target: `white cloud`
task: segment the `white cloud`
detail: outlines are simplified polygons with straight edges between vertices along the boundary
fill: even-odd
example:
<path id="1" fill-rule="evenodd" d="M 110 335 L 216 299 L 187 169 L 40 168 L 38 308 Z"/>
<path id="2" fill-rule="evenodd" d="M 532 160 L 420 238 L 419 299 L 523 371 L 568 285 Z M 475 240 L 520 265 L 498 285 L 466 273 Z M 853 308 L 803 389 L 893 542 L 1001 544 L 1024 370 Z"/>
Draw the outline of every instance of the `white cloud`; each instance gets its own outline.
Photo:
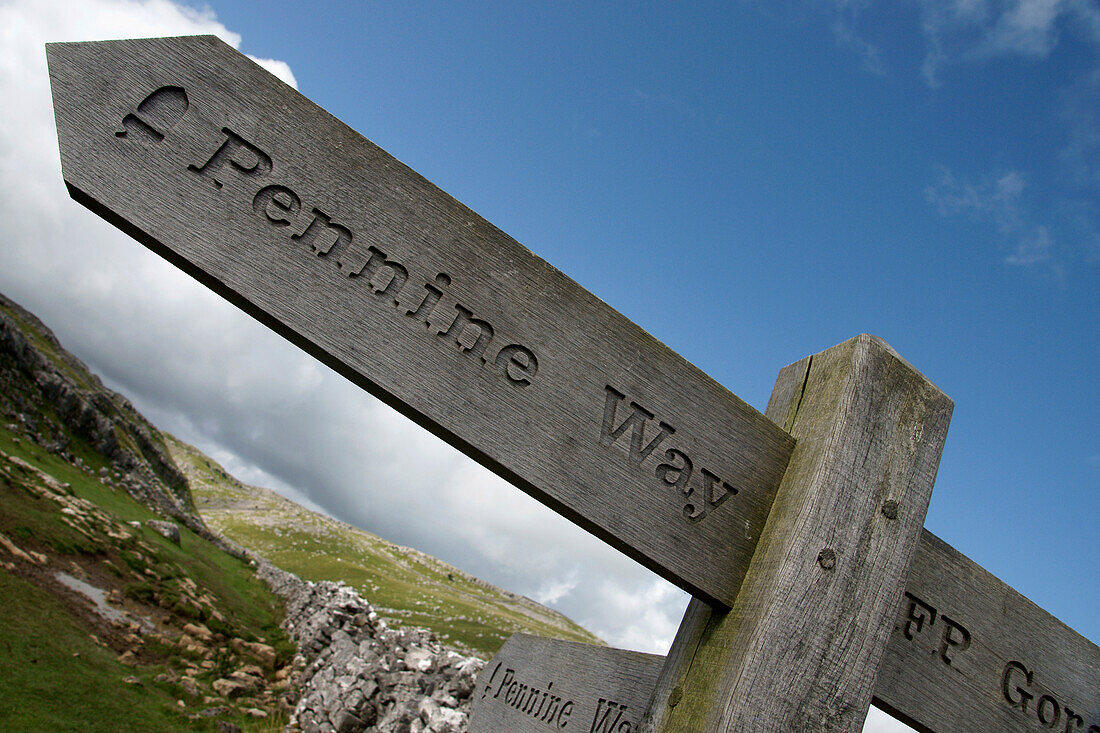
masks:
<path id="1" fill-rule="evenodd" d="M 1050 55 L 1066 31 L 1082 32 L 1087 42 L 1100 47 L 1100 7 L 1089 0 L 919 0 L 923 32 L 929 46 L 924 65 L 925 78 L 933 86 L 940 84 L 939 73 L 945 64 L 966 60 L 977 60 L 1008 56 L 1017 56 L 1044 59 Z"/>
<path id="2" fill-rule="evenodd" d="M 1049 231 L 1045 226 L 1037 226 L 1025 232 L 1016 240 L 1016 250 L 1005 259 L 1008 264 L 1024 266 L 1049 261 L 1051 257 L 1051 249 L 1052 243 Z"/>
<path id="3" fill-rule="evenodd" d="M 249 54 L 245 54 L 252 60 L 264 68 L 285 83 L 297 89 L 297 81 L 290 67 L 287 63 L 280 60 L 261 58 Z"/>
<path id="4" fill-rule="evenodd" d="M 862 67 L 868 72 L 878 75 L 885 75 L 886 69 L 882 54 L 881 49 L 867 41 L 856 32 L 853 24 L 843 17 L 837 17 L 833 23 L 833 33 L 838 45 L 852 49 L 860 59 Z"/>
<path id="5" fill-rule="evenodd" d="M 1031 265 L 1052 261 L 1053 239 L 1047 226 L 1032 221 L 1025 209 L 1022 200 L 1026 185 L 1023 174 L 1015 170 L 1006 171 L 993 179 L 977 184 L 964 180 L 959 182 L 948 168 L 942 168 L 936 185 L 928 187 L 925 192 L 926 199 L 936 207 L 941 215 L 964 215 L 976 220 L 994 224 L 1013 251 L 1005 257 L 1005 262 L 1014 265 Z"/>
<path id="6" fill-rule="evenodd" d="M 936 87 L 941 84 L 940 73 L 941 69 L 950 59 L 954 51 L 953 39 L 983 27 L 989 22 L 991 11 L 987 0 L 919 0 L 921 23 L 921 29 L 928 47 L 922 66 L 922 75 L 929 86 Z"/>
<path id="7" fill-rule="evenodd" d="M 1073 184 L 1095 188 L 1100 186 L 1100 110 L 1096 104 L 1100 96 L 1100 67 L 1078 79 L 1062 92 L 1059 115 L 1067 130 L 1066 142 L 1059 154 L 1066 176 Z"/>
<path id="8" fill-rule="evenodd" d="M 441 511 L 451 518 L 452 531 L 475 548 L 480 556 L 496 564 L 495 576 L 507 579 L 507 588 L 553 605 L 613 645 L 648 652 L 665 653 L 688 601 L 688 596 L 492 474 L 470 461 L 457 468 L 442 499 Z"/>
<path id="9" fill-rule="evenodd" d="M 1070 4 L 1064 0 L 1019 0 L 999 15 L 991 26 L 985 30 L 985 40 L 986 52 L 994 54 L 1017 54 L 1026 56 L 1043 57 L 1049 54 L 1058 41 L 1058 30 L 1056 22 L 1062 14 L 1070 10 Z"/>
<path id="10" fill-rule="evenodd" d="M 1100 6 L 1089 0 L 917 0 L 921 31 L 927 47 L 921 73 L 931 87 L 941 86 L 943 69 L 952 64 L 977 61 L 1006 56 L 1019 56 L 1042 59 L 1050 55 L 1066 31 L 1080 32 L 1091 43 L 1100 47 Z M 887 64 L 881 48 L 865 40 L 860 21 L 866 11 L 876 4 L 876 0 L 818 0 L 819 5 L 832 15 L 831 29 L 839 45 L 850 48 L 856 53 L 865 69 L 873 73 L 882 74 Z"/>
<path id="11" fill-rule="evenodd" d="M 1004 234 L 1020 226 L 1020 197 L 1025 187 L 1024 176 L 1018 171 L 1007 171 L 994 180 L 976 184 L 966 181 L 959 182 L 948 169 L 943 168 L 937 185 L 926 189 L 926 196 L 931 203 L 935 204 L 941 214 L 969 214 L 994 221 Z"/>

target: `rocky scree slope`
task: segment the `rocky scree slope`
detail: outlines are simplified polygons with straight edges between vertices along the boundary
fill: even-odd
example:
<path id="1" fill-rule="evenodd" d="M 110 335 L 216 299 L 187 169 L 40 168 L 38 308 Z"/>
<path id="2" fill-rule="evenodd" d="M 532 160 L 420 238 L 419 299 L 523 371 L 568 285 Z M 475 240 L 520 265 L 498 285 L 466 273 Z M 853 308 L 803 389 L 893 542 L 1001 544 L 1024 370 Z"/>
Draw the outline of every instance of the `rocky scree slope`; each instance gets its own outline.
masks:
<path id="1" fill-rule="evenodd" d="M 186 479 L 167 450 L 162 434 L 135 410 L 128 400 L 108 389 L 31 314 L 0 295 L 0 612 L 6 619 L 0 630 L 0 731 L 61 730 L 118 731 L 120 713 L 128 730 L 257 730 L 287 719 L 290 661 L 296 648 L 279 626 L 283 603 L 257 578 L 244 552 L 212 533 L 196 513 Z"/>
<path id="2" fill-rule="evenodd" d="M 128 399 L 106 388 L 98 377 L 62 347 L 52 332 L 32 314 L 0 293 L 0 410 L 5 419 L 32 441 L 78 467 L 86 465 L 82 453 L 91 452 L 109 462 L 98 471 L 105 484 L 118 486 L 143 504 L 199 532 L 207 529 L 194 509 L 186 479 L 170 455 L 159 431 L 134 409 Z"/>

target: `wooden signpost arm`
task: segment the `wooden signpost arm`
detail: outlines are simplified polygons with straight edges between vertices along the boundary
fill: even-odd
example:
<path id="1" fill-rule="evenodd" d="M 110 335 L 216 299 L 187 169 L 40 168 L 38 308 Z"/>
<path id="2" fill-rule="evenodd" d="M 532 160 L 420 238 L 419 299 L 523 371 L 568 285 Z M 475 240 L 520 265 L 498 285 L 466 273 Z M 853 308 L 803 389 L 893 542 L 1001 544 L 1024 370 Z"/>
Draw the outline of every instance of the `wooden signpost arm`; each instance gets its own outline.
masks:
<path id="1" fill-rule="evenodd" d="M 342 375 L 577 524 L 691 593 L 727 605 L 733 600 L 795 442 L 768 419 L 561 272 L 214 36 L 50 44 L 47 49 L 63 174 L 72 196 Z"/>
<path id="2" fill-rule="evenodd" d="M 798 441 L 745 579 L 731 609 L 723 612 L 693 601 L 662 675 L 643 731 L 858 731 L 863 724 L 921 530 L 952 409 L 951 401 L 880 339 L 861 336 L 781 370 L 767 413 Z"/>

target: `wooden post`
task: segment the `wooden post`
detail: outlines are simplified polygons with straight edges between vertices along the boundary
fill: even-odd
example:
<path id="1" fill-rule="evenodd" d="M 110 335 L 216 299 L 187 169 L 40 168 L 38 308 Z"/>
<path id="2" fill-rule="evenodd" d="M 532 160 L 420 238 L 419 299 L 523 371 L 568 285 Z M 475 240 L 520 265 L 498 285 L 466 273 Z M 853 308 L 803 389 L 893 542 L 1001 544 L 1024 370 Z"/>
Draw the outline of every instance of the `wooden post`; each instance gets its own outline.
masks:
<path id="1" fill-rule="evenodd" d="M 662 673 L 642 730 L 664 733 L 675 731 L 860 731 L 870 704 L 877 670 L 889 638 L 920 534 L 952 410 L 952 401 L 879 339 L 864 335 L 782 369 L 766 413 L 798 440 L 746 577 L 729 611 L 717 610 L 693 599 Z"/>

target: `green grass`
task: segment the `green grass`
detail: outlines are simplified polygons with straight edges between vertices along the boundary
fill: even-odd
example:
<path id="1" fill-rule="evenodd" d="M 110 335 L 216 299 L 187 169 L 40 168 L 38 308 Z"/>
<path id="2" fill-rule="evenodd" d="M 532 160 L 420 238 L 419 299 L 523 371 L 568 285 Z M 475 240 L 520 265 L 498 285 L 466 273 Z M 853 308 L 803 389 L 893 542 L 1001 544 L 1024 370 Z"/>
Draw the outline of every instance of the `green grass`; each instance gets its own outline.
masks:
<path id="1" fill-rule="evenodd" d="M 0 730 L 31 733 L 72 731 L 83 733 L 116 733 L 120 730 L 165 731 L 200 731 L 215 730 L 212 720 L 190 721 L 178 712 L 174 697 L 152 681 L 157 669 L 136 670 L 118 663 L 113 652 L 94 643 L 56 598 L 28 582 L 0 570 L 0 593 L 6 621 L 0 627 Z M 121 682 L 132 674 L 144 682 L 139 686 Z"/>
<path id="2" fill-rule="evenodd" d="M 114 652 L 93 643 L 86 628 L 51 594 L 0 569 L 0 612 L 5 620 L 0 626 L 0 731 L 168 731 L 215 730 L 213 720 L 189 721 L 177 709 L 178 690 L 174 686 L 153 681 L 154 676 L 181 661 L 172 648 L 163 648 L 163 664 L 132 668 L 117 663 Z M 125 528 L 134 535 L 128 540 L 115 540 L 102 533 L 89 538 L 61 520 L 59 504 L 26 488 L 38 479 L 34 473 L 3 461 L 10 474 L 0 472 L 0 530 L 23 548 L 51 552 L 85 562 L 104 563 L 117 577 L 118 583 L 130 598 L 168 608 L 183 621 L 203 621 L 211 630 L 251 641 L 262 639 L 276 649 L 280 663 L 289 659 L 295 648 L 278 624 L 283 616 L 282 602 L 256 577 L 252 569 L 182 526 L 180 547 L 145 526 Z M 0 450 L 24 460 L 69 485 L 68 492 L 105 509 L 116 527 L 129 520 L 145 521 L 156 516 L 123 491 L 101 484 L 97 477 L 71 465 L 0 427 Z M 275 720 L 257 721 L 239 714 L 226 716 L 249 731 L 282 730 Z M 213 603 L 196 607 L 185 601 L 182 587 L 187 578 Z M 132 674 L 144 682 L 141 686 L 124 684 L 121 680 Z M 215 669 L 199 677 L 209 682 L 222 670 Z M 205 706 L 198 702 L 188 707 L 192 712 Z M 224 622 L 210 615 L 216 608 Z"/>
<path id="3" fill-rule="evenodd" d="M 434 558 L 394 545 L 376 536 L 309 511 L 269 491 L 243 485 L 224 472 L 221 467 L 191 447 L 167 437 L 175 461 L 190 478 L 196 506 L 210 526 L 226 536 L 268 558 L 271 562 L 308 580 L 340 580 L 355 588 L 385 616 L 400 624 L 430 628 L 444 641 L 489 658 L 516 631 L 591 643 L 602 643 L 599 639 L 561 615 L 478 582 L 454 568 Z"/>
<path id="4" fill-rule="evenodd" d="M 178 686 L 153 680 L 166 667 L 160 666 L 132 668 L 119 663 L 112 651 L 96 644 L 54 596 L 0 569 L 0 596 L 6 620 L 0 627 L 0 729 L 8 733 L 65 733 L 117 733 L 121 731 L 154 731 L 162 733 L 181 731 L 215 731 L 214 719 L 190 720 L 184 716 L 175 701 L 181 697 Z M 239 714 L 223 716 L 249 731 L 281 731 L 286 718 L 280 715 L 263 722 Z M 126 684 L 122 680 L 130 675 L 139 678 L 141 685 Z"/>

